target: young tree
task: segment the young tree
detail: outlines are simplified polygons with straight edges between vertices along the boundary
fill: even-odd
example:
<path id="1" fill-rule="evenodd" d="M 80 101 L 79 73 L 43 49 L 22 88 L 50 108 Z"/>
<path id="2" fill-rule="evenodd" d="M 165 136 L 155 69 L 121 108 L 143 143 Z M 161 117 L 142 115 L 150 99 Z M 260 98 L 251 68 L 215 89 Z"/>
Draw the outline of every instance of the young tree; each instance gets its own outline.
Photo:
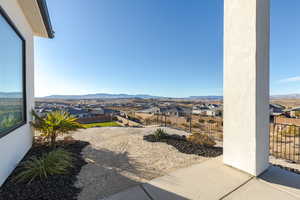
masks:
<path id="1" fill-rule="evenodd" d="M 53 147 L 55 147 L 56 140 L 58 135 L 68 134 L 72 131 L 76 131 L 80 128 L 84 128 L 81 124 L 76 121 L 77 119 L 68 113 L 64 111 L 53 111 L 46 114 L 46 116 L 42 117 L 38 116 L 35 112 L 36 111 L 32 111 L 32 113 L 35 119 L 31 123 L 33 127 L 37 130 L 41 132 L 41 136 Z"/>

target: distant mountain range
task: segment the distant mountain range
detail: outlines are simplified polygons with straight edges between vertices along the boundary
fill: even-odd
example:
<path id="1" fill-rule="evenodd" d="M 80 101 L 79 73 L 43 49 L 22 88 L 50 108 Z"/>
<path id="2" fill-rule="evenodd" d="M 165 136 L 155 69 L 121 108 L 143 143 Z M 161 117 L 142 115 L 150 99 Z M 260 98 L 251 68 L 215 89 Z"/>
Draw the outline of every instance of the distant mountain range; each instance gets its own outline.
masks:
<path id="1" fill-rule="evenodd" d="M 77 95 L 54 95 L 43 97 L 41 98 L 50 99 L 121 99 L 119 98 L 128 99 L 132 98 L 149 99 L 164 99 L 171 98 L 173 97 L 169 97 L 155 96 L 144 94 L 131 95 L 127 94 L 111 94 L 103 93 L 99 93 L 97 94 Z M 221 96 L 189 96 L 191 97 L 181 98 L 173 98 L 174 99 L 194 99 L 192 100 L 199 99 L 218 100 L 220 100 L 224 98 Z"/>
<path id="2" fill-rule="evenodd" d="M 276 95 L 272 95 L 271 98 L 274 99 L 300 99 L 300 94 L 294 93 L 296 94 L 290 94 Z"/>
<path id="3" fill-rule="evenodd" d="M 96 94 L 76 95 L 53 95 L 44 97 L 42 98 L 51 99 L 113 99 L 124 98 L 122 99 L 129 98 L 141 98 L 145 99 L 156 98 L 164 98 L 162 97 L 149 95 L 139 94 L 135 95 L 123 94 L 112 94 L 102 93 L 98 93 Z"/>
<path id="4" fill-rule="evenodd" d="M 224 96 L 213 96 L 215 95 L 207 96 L 193 96 L 181 98 L 164 97 L 160 96 L 156 96 L 144 94 L 128 95 L 130 94 L 112 94 L 102 93 L 98 93 L 96 94 L 76 95 L 53 95 L 42 97 L 40 98 L 49 99 L 122 99 L 120 98 L 127 99 L 135 98 L 146 99 L 165 99 L 169 98 L 174 99 L 186 99 L 195 100 L 199 99 L 212 100 L 222 100 Z M 295 93 L 295 94 L 272 95 L 271 94 L 271 99 L 300 99 L 300 94 Z M 18 92 L 0 92 L 0 98 L 20 98 L 22 97 L 22 93 Z"/>
<path id="5" fill-rule="evenodd" d="M 22 98 L 22 93 L 18 92 L 0 92 L 0 98 Z"/>
<path id="6" fill-rule="evenodd" d="M 197 100 L 198 99 L 213 100 L 222 100 L 223 98 L 223 96 L 192 96 L 184 98 L 185 99 Z"/>

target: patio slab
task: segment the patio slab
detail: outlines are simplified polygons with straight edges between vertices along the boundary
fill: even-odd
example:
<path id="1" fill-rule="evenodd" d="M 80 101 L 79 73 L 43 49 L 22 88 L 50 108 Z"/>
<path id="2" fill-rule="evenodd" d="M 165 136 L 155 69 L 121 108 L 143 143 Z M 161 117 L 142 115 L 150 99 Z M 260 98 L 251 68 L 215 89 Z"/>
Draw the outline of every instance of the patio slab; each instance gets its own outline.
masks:
<path id="1" fill-rule="evenodd" d="M 104 200 L 137 200 L 151 200 L 140 186 L 136 186 L 136 187 L 131 188 L 116 194 L 111 196 L 107 198 L 101 199 Z"/>
<path id="2" fill-rule="evenodd" d="M 299 198 L 300 200 L 300 175 L 295 173 L 292 173 L 286 170 L 284 170 L 278 167 L 271 166 L 267 171 L 260 176 L 258 180 L 267 184 L 279 190 L 281 190 L 291 194 Z"/>
<path id="3" fill-rule="evenodd" d="M 300 199 L 287 193 L 283 191 L 277 189 L 265 183 L 264 183 L 257 179 L 253 179 L 246 184 L 224 198 L 224 200 L 255 200 L 298 200 Z"/>
<path id="4" fill-rule="evenodd" d="M 178 170 L 170 174 L 153 180 L 148 183 L 143 185 L 146 190 L 151 196 L 154 200 L 158 200 L 162 199 L 167 200 L 173 200 L 175 194 L 179 197 L 175 199 L 192 199 L 202 200 L 219 199 L 251 179 L 251 176 L 245 173 L 224 165 L 221 161 L 222 156 L 218 158 L 209 160 L 199 164 L 197 164 L 187 168 Z"/>
<path id="5" fill-rule="evenodd" d="M 115 198 L 109 198 L 106 200 L 133 200 L 137 199 L 144 200 L 197 200 L 250 200 L 254 199 L 261 200 L 300 200 L 300 175 L 275 167 L 271 166 L 267 171 L 257 178 L 223 164 L 222 157 L 218 157 L 187 168 L 177 170 L 165 176 L 152 180 L 147 183 L 140 185 L 140 188 L 133 190 L 126 191 L 113 196 Z M 144 193 L 144 195 L 139 198 L 135 198 L 134 190 L 138 191 L 136 195 L 138 197 Z"/>

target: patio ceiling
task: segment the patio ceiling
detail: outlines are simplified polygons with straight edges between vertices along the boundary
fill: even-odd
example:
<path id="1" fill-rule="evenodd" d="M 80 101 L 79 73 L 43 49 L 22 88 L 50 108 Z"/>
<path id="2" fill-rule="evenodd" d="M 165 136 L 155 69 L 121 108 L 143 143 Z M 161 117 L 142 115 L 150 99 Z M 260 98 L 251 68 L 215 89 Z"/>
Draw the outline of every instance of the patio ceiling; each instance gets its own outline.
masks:
<path id="1" fill-rule="evenodd" d="M 34 35 L 42 37 L 51 38 L 55 37 L 54 36 L 54 32 L 52 28 L 50 18 L 48 12 L 47 6 L 45 0 L 18 0 L 18 2 L 32 28 Z"/>

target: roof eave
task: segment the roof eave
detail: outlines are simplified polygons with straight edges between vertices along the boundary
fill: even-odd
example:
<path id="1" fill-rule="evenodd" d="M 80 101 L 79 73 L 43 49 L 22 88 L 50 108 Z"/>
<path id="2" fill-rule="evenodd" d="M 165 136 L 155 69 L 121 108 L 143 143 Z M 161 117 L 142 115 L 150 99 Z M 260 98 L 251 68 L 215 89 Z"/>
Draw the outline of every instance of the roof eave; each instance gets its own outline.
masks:
<path id="1" fill-rule="evenodd" d="M 37 1 L 41 15 L 47 32 L 49 38 L 54 38 L 54 32 L 52 27 L 50 18 L 46 2 L 45 0 L 37 0 Z"/>

